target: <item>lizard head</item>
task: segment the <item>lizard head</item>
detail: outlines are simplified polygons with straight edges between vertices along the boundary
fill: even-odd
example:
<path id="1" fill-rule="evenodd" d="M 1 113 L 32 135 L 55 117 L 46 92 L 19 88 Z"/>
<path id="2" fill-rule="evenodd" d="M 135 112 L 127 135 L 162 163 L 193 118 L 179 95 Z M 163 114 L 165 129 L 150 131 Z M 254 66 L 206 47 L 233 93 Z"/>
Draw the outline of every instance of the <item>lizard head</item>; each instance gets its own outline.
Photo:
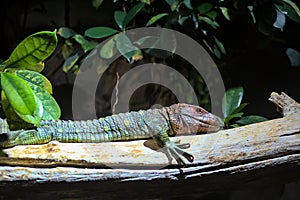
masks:
<path id="1" fill-rule="evenodd" d="M 169 112 L 169 117 L 170 121 L 174 134 L 201 133 L 214 132 L 219 130 L 221 125 L 219 119 L 215 116 L 199 106 L 192 105 L 188 104 L 180 103 L 179 104 L 175 104 L 169 107 L 168 114 Z"/>

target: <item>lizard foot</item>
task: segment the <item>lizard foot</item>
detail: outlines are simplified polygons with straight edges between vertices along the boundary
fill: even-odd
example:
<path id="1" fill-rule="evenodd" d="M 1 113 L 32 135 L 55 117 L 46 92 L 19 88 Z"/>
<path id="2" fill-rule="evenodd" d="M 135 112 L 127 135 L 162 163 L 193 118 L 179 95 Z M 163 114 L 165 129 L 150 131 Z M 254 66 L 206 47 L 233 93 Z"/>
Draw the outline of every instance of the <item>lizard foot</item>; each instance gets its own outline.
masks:
<path id="1" fill-rule="evenodd" d="M 170 142 L 166 142 L 164 148 L 163 148 L 165 152 L 170 159 L 173 158 L 175 158 L 178 164 L 182 166 L 186 166 L 186 164 L 182 158 L 183 157 L 189 161 L 189 162 L 193 162 L 194 161 L 194 157 L 190 154 L 182 150 L 183 149 L 189 148 L 190 145 L 188 144 L 178 144 L 178 140 L 177 142 L 173 142 L 169 141 Z"/>

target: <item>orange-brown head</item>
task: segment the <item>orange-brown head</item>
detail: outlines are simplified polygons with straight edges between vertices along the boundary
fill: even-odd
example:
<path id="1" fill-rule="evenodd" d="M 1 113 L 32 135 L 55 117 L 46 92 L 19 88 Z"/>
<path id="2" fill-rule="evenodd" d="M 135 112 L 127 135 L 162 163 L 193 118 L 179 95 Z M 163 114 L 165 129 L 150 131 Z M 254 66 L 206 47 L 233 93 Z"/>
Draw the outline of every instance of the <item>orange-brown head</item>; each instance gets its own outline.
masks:
<path id="1" fill-rule="evenodd" d="M 170 123 L 173 130 L 174 134 L 184 134 L 201 133 L 214 132 L 219 130 L 221 125 L 217 117 L 210 113 L 204 109 L 198 106 L 182 103 L 178 103 L 180 104 L 175 104 L 169 107 L 168 111 L 169 115 Z"/>

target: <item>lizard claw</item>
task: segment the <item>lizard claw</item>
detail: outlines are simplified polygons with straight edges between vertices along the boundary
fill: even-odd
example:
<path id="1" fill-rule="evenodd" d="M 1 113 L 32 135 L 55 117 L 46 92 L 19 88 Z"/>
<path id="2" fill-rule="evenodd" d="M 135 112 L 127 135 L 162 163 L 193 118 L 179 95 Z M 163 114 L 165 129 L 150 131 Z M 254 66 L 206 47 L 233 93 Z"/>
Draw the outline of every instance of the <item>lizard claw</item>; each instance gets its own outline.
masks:
<path id="1" fill-rule="evenodd" d="M 188 143 L 180 144 L 180 140 L 178 140 L 174 141 L 174 142 L 178 148 L 179 147 L 181 149 L 186 149 L 190 148 L 190 144 Z"/>
<path id="2" fill-rule="evenodd" d="M 182 156 L 190 162 L 192 162 L 194 161 L 194 157 L 190 154 L 182 150 L 182 149 L 189 148 L 189 144 L 175 144 L 179 142 L 167 142 L 165 145 L 167 156 L 168 154 L 169 158 L 175 158 L 178 164 L 182 166 L 186 166 L 186 164 L 182 158 Z"/>

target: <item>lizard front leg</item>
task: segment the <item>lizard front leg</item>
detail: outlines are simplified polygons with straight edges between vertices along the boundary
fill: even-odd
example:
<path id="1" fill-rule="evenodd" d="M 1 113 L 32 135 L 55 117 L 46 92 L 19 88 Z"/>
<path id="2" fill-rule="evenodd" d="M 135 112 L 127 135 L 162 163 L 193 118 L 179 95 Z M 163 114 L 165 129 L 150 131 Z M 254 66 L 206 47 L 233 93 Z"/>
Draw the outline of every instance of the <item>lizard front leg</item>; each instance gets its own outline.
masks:
<path id="1" fill-rule="evenodd" d="M 175 142 L 171 141 L 169 137 L 167 132 L 161 132 L 153 136 L 154 139 L 158 145 L 159 146 L 163 149 L 160 149 L 165 153 L 167 154 L 168 158 L 172 159 L 173 158 L 176 160 L 179 165 L 183 166 L 187 165 L 186 164 L 182 158 L 183 157 L 189 161 L 189 162 L 193 162 L 194 158 L 192 155 L 182 150 L 183 149 L 189 148 L 190 145 L 188 144 L 177 144 L 180 142 Z"/>

